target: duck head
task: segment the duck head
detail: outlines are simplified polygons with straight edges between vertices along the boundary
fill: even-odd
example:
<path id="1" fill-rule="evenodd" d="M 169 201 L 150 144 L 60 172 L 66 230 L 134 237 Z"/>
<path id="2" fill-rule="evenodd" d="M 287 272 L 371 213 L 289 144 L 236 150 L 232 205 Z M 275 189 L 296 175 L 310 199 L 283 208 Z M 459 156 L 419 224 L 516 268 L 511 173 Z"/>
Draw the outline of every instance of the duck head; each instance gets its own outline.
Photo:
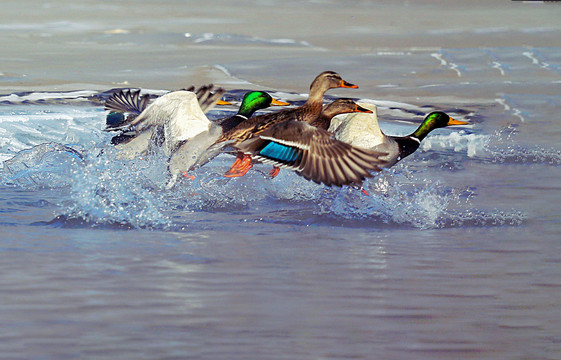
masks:
<path id="1" fill-rule="evenodd" d="M 309 97 L 308 101 L 315 102 L 321 102 L 324 93 L 328 90 L 334 88 L 358 88 L 358 86 L 350 83 L 342 79 L 338 73 L 331 71 L 324 71 L 315 78 L 310 87 Z"/>
<path id="2" fill-rule="evenodd" d="M 238 114 L 248 118 L 253 115 L 254 112 L 258 110 L 264 109 L 272 105 L 277 106 L 285 106 L 290 104 L 288 103 L 277 100 L 272 97 L 267 93 L 262 91 L 252 91 L 245 94 L 242 100 Z"/>
<path id="3" fill-rule="evenodd" d="M 423 122 L 415 132 L 410 135 L 417 138 L 422 141 L 426 135 L 435 129 L 444 127 L 452 125 L 465 125 L 469 123 L 463 121 L 457 120 L 451 117 L 447 114 L 440 111 L 432 112 L 426 116 Z"/>
<path id="4" fill-rule="evenodd" d="M 355 103 L 352 99 L 346 98 L 340 98 L 325 106 L 322 111 L 323 115 L 330 119 L 337 115 L 341 114 L 350 113 L 355 113 L 359 112 L 364 113 L 372 113 L 372 111 L 363 107 L 362 107 Z"/>
<path id="5" fill-rule="evenodd" d="M 312 90 L 316 87 L 321 87 L 327 89 L 342 87 L 347 88 L 358 88 L 358 86 L 350 83 L 342 79 L 338 73 L 331 71 L 324 71 L 315 78 L 310 87 L 310 90 Z"/>

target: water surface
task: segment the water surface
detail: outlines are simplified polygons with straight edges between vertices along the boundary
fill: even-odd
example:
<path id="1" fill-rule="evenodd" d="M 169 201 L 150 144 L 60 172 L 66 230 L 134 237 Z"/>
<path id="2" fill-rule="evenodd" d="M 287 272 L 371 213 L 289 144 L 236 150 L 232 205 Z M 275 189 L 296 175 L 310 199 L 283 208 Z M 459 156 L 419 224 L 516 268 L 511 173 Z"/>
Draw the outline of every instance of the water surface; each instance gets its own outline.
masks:
<path id="1" fill-rule="evenodd" d="M 3 52 L 0 56 L 0 257 L 0 355 L 7 359 L 558 359 L 561 348 L 560 186 L 560 35 L 559 5 L 496 1 L 463 3 L 433 2 L 287 2 L 249 1 L 238 3 L 143 2 L 27 1 L 7 2 L 1 18 Z M 247 89 L 267 89 L 276 97 L 300 105 L 314 76 L 329 68 L 361 88 L 329 90 L 327 101 L 343 95 L 376 104 L 382 128 L 389 135 L 413 132 L 426 113 L 439 109 L 472 125 L 437 130 L 427 137 L 417 153 L 364 183 L 370 197 L 355 189 L 318 186 L 284 170 L 273 181 L 266 176 L 270 167 L 257 164 L 245 178 L 227 179 L 222 176 L 234 159 L 225 153 L 194 173 L 196 180 L 184 180 L 170 192 L 164 191 L 165 167 L 159 156 L 117 161 L 104 128 L 103 102 L 110 88 L 133 86 L 155 94 L 195 84 L 214 82 L 229 89 L 227 98 L 237 104 Z M 236 111 L 235 106 L 214 108 L 209 117 L 218 118 Z"/>

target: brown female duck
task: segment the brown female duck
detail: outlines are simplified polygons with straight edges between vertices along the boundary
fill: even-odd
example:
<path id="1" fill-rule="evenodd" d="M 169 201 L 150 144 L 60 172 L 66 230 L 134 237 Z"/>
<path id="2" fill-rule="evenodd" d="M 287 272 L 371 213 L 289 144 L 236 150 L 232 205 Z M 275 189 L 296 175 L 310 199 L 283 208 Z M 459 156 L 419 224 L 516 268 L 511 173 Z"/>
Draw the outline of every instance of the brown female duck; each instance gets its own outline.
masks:
<path id="1" fill-rule="evenodd" d="M 310 122 L 310 125 L 325 130 L 329 128 L 332 118 L 336 116 L 341 114 L 354 113 L 372 113 L 372 111 L 356 104 L 352 99 L 346 98 L 340 98 L 323 107 L 321 114 L 314 120 Z M 272 169 L 269 174 L 273 178 L 277 176 L 280 170 L 280 168 L 274 165 Z"/>
<path id="2" fill-rule="evenodd" d="M 380 158 L 388 154 L 385 153 L 358 148 L 333 138 L 331 133 L 323 129 L 315 127 L 303 121 L 289 120 L 277 124 L 246 140 L 237 145 L 238 149 L 253 156 L 260 161 L 271 163 L 275 166 L 284 167 L 294 171 L 308 180 L 331 186 L 355 185 L 359 184 L 366 178 L 372 176 L 371 171 L 380 171 L 386 162 Z"/>
<path id="3" fill-rule="evenodd" d="M 276 124 L 290 120 L 299 121 L 310 123 L 316 120 L 321 114 L 323 106 L 323 95 L 327 90 L 335 88 L 358 88 L 358 86 L 347 82 L 342 79 L 340 75 L 332 71 L 325 71 L 318 75 L 311 84 L 308 100 L 301 106 L 296 108 L 287 109 L 254 117 L 240 124 L 222 135 L 216 142 L 227 142 L 234 146 L 250 138 Z M 251 155 L 238 152 L 238 158 L 227 173 L 226 176 L 231 177 L 237 177 L 245 175 L 251 166 Z"/>
<path id="4" fill-rule="evenodd" d="M 282 122 L 269 126 L 258 132 L 248 139 L 233 146 L 243 151 L 242 154 L 251 155 L 246 157 L 251 160 L 240 164 L 240 169 L 245 174 L 252 167 L 251 156 L 253 151 L 247 151 L 247 147 L 241 143 L 248 144 L 252 138 L 263 136 L 271 136 L 262 134 L 268 134 L 272 131 L 274 137 L 280 139 L 281 142 L 285 140 L 295 144 L 299 140 L 295 138 L 299 133 L 304 137 L 311 136 L 324 142 L 324 132 L 318 133 L 311 130 L 317 127 L 304 121 L 294 120 L 287 120 Z M 319 117 L 310 123 L 317 125 L 320 130 L 326 130 L 329 126 L 331 119 L 336 115 L 348 113 L 371 113 L 372 111 L 359 106 L 351 99 L 342 98 L 334 101 L 324 107 Z M 280 169 L 274 161 L 268 161 L 273 163 L 273 168 L 270 173 L 273 178 L 278 175 Z M 302 133 L 297 130 L 293 131 L 289 128 L 302 129 Z M 309 126 L 304 127 L 300 124 L 305 124 Z M 334 161 L 338 160 L 334 157 Z M 307 141 L 308 139 L 301 139 Z"/>

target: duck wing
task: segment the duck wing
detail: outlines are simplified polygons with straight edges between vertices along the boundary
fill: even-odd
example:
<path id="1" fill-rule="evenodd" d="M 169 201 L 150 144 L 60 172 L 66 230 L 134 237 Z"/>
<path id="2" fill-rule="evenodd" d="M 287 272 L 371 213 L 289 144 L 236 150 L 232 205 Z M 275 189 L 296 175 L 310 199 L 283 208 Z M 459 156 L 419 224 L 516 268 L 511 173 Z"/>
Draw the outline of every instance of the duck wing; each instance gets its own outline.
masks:
<path id="1" fill-rule="evenodd" d="M 193 85 L 188 88 L 182 90 L 193 92 L 196 94 L 198 101 L 202 111 L 206 113 L 212 109 L 217 103 L 226 91 L 225 89 L 219 87 L 215 87 L 212 83 L 208 85 L 204 85 L 196 89 Z"/>
<path id="2" fill-rule="evenodd" d="M 379 158 L 387 154 L 359 148 L 342 142 L 333 138 L 331 133 L 322 129 L 316 128 L 304 122 L 289 120 L 275 125 L 236 146 L 240 150 L 250 154 L 257 159 L 281 167 L 290 169 L 309 180 L 329 186 L 333 185 L 340 186 L 359 183 L 372 175 L 369 171 L 380 171 L 385 162 Z"/>
<path id="3" fill-rule="evenodd" d="M 147 94 L 140 96 L 140 89 L 136 90 L 127 89 L 129 90 L 121 90 L 113 94 L 105 103 L 105 110 L 107 110 L 121 114 L 129 113 L 126 118 L 123 116 L 107 116 L 105 131 L 112 131 L 122 129 L 131 125 L 134 121 L 148 106 L 151 97 Z M 206 113 L 212 109 L 227 90 L 220 88 L 216 88 L 212 83 L 195 89 L 194 86 L 179 91 L 187 91 L 195 93 L 201 110 Z"/>
<path id="4" fill-rule="evenodd" d="M 113 130 L 122 126 L 131 121 L 144 111 L 151 97 L 147 94 L 140 96 L 140 89 L 135 91 L 129 89 L 127 90 L 121 90 L 113 94 L 105 103 L 105 110 L 116 112 L 122 114 L 127 113 L 130 115 L 125 118 L 124 116 L 119 117 L 111 116 L 107 116 L 106 129 L 104 130 Z"/>

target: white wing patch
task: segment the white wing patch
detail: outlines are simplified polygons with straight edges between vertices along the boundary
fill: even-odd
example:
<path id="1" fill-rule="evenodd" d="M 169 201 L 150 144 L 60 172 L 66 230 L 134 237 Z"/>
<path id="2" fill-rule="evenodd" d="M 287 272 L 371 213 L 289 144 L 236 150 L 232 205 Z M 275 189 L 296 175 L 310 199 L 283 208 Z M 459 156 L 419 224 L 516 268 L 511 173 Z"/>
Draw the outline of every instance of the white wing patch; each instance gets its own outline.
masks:
<path id="1" fill-rule="evenodd" d="M 268 140 L 284 145 L 294 147 L 308 151 L 310 150 L 310 146 L 295 142 L 289 141 L 267 136 L 260 136 L 260 138 L 264 140 Z"/>

